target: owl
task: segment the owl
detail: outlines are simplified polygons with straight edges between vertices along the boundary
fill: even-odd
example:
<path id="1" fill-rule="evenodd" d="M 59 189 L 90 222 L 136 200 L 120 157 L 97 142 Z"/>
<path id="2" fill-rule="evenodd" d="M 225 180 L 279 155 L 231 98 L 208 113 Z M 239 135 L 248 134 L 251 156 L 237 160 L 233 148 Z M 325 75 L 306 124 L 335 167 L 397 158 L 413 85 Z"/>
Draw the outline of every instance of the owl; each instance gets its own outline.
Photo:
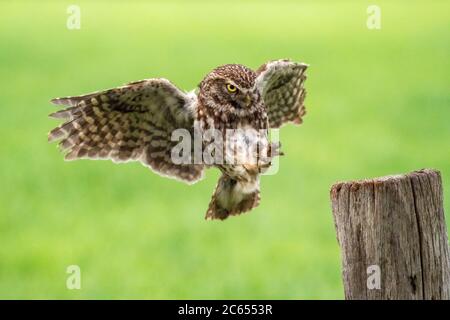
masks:
<path id="1" fill-rule="evenodd" d="M 304 87 L 307 65 L 287 60 L 275 60 L 265 64 L 255 71 L 241 64 L 229 64 L 217 67 L 206 75 L 195 90 L 188 92 L 182 91 L 168 80 L 163 78 L 155 78 L 132 82 L 120 87 L 78 96 L 52 99 L 53 104 L 66 106 L 62 110 L 52 113 L 50 117 L 63 119 L 63 123 L 48 133 L 48 142 L 59 141 L 58 145 L 65 154 L 65 160 L 85 159 L 109 159 L 116 163 L 138 161 L 160 175 L 180 180 L 189 184 L 199 181 L 207 168 L 216 167 L 222 172 L 206 212 L 206 219 L 218 219 L 223 220 L 232 215 L 238 215 L 258 206 L 260 201 L 260 177 L 271 165 L 273 158 L 282 154 L 279 143 L 272 143 L 269 138 L 269 129 L 278 128 L 287 123 L 301 124 L 305 113 L 304 101 L 306 93 Z M 205 136 L 207 132 L 219 137 L 222 145 L 213 149 L 212 156 L 222 155 L 220 161 L 207 162 L 196 159 L 196 146 L 203 150 L 207 143 L 204 138 L 197 144 L 196 138 Z M 181 140 L 174 138 L 174 132 L 181 131 L 191 139 L 184 149 L 184 161 L 174 161 L 174 154 L 178 154 Z M 250 149 L 255 150 L 251 161 L 241 155 Z M 239 148 L 228 148 L 234 145 L 232 141 L 243 141 Z M 228 132 L 241 132 L 233 135 Z M 256 148 L 249 147 L 256 144 Z"/>

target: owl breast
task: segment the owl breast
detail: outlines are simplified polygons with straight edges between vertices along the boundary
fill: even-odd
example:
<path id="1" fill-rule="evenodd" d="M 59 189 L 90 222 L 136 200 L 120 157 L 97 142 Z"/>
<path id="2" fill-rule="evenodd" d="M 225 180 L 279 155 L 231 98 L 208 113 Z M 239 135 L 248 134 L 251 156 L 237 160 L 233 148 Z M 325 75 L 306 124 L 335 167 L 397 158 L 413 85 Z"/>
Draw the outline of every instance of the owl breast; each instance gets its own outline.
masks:
<path id="1" fill-rule="evenodd" d="M 220 116 L 214 117 L 203 116 L 198 118 L 194 125 L 204 138 L 206 132 L 211 138 L 211 130 L 222 137 L 221 146 L 222 156 L 218 162 L 211 165 L 218 168 L 226 175 L 233 179 L 238 181 L 251 183 L 256 181 L 262 169 L 267 166 L 266 159 L 269 145 L 268 132 L 268 121 L 263 108 L 260 113 L 253 114 L 253 116 L 234 119 L 233 122 L 223 120 Z M 206 141 L 204 139 L 203 144 L 204 151 L 212 141 Z"/>

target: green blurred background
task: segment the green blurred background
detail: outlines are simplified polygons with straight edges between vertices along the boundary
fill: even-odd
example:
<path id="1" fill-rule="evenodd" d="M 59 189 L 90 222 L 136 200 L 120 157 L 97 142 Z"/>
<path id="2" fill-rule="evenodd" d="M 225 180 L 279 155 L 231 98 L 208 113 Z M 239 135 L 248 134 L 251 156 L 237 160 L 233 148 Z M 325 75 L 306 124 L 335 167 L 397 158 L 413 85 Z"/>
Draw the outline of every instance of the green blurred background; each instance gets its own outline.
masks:
<path id="1" fill-rule="evenodd" d="M 92 1 L 0 2 L 0 151 L 0 298 L 130 298 L 211 299 L 220 298 L 289 299 L 343 299 L 340 259 L 329 202 L 329 188 L 335 181 L 372 177 L 428 167 L 442 170 L 446 209 L 450 210 L 450 36 L 450 2 L 441 1 L 352 1 L 337 3 L 330 1 L 258 1 L 158 2 L 131 1 L 125 2 Z M 165 77 L 189 91 L 214 67 L 226 63 L 242 63 L 254 69 L 269 59 L 288 58 L 310 63 L 307 100 L 308 114 L 302 127 L 285 126 L 280 135 L 286 156 L 282 158 L 278 174 L 262 178 L 262 201 L 260 207 L 248 214 L 221 222 L 204 220 L 204 214 L 218 177 L 218 171 L 209 170 L 206 179 L 192 186 L 159 177 L 138 163 L 118 165 L 105 161 L 64 162 L 55 145 L 47 143 L 46 133 L 58 123 L 46 116 L 56 109 L 48 102 L 52 97 L 86 93 L 145 78 Z M 66 289 L 66 267 L 73 264 L 81 267 L 82 290 Z M 375 3 L 381 7 L 381 30 L 368 30 L 366 7 Z M 81 30 L 66 29 L 67 8 L 72 3 L 81 7 Z"/>

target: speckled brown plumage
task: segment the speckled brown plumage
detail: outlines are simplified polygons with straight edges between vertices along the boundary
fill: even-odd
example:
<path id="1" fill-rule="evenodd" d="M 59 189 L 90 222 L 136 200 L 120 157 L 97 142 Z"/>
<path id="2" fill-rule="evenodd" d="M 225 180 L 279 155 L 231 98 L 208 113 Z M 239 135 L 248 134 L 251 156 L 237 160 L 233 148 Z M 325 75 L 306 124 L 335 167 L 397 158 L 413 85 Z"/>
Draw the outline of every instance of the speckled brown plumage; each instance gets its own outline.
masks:
<path id="1" fill-rule="evenodd" d="M 185 129 L 193 135 L 194 130 L 201 132 L 213 128 L 221 131 L 224 138 L 227 129 L 253 128 L 261 131 L 256 138 L 268 144 L 268 128 L 277 128 L 288 122 L 301 123 L 305 112 L 303 103 L 305 96 L 304 86 L 306 65 L 285 60 L 279 60 L 265 63 L 256 72 L 242 65 L 230 64 L 218 67 L 209 73 L 201 82 L 196 93 L 182 91 L 166 79 L 149 79 L 130 83 L 121 87 L 80 96 L 52 99 L 53 103 L 68 107 L 50 115 L 55 118 L 63 119 L 64 123 L 49 132 L 49 141 L 59 140 L 59 146 L 65 153 L 65 159 L 70 160 L 83 158 L 96 159 L 110 159 L 116 162 L 139 161 L 161 175 L 179 179 L 189 183 L 195 182 L 202 178 L 206 165 L 195 163 L 176 164 L 171 158 L 171 151 L 178 142 L 171 139 L 172 132 L 176 129 Z M 268 155 L 269 161 L 265 163 L 214 164 L 223 174 L 219 181 L 208 208 L 206 218 L 222 219 L 248 211 L 258 205 L 260 200 L 259 187 L 260 173 L 270 165 L 270 157 L 276 156 L 276 152 Z"/>

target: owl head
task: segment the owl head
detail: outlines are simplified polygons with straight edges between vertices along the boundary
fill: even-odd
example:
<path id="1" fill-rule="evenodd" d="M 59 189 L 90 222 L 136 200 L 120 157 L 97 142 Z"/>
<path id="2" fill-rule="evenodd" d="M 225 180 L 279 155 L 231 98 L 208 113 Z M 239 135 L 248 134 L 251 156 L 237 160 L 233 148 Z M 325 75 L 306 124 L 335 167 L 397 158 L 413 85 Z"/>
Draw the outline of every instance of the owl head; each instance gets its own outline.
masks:
<path id="1" fill-rule="evenodd" d="M 201 104 L 206 109 L 208 113 L 218 115 L 230 115 L 243 116 L 252 114 L 261 100 L 259 91 L 255 87 L 256 72 L 242 65 L 236 64 L 228 64 L 219 67 L 210 72 L 202 81 L 199 86 L 198 98 Z"/>

